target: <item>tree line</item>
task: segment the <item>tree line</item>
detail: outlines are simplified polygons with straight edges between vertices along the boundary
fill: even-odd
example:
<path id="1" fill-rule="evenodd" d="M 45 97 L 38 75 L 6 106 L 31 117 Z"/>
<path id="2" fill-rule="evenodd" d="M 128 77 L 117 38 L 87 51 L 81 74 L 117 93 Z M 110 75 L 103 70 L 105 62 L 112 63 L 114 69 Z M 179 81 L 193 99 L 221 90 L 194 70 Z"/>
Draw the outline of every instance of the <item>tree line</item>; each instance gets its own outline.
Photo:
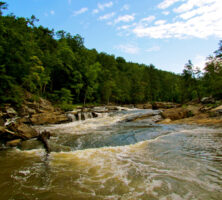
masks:
<path id="1" fill-rule="evenodd" d="M 35 22 L 39 20 L 32 16 L 29 18 L 17 17 L 13 14 L 7 15 L 3 15 L 3 10 L 8 8 L 6 3 L 0 1 L 0 103 L 10 103 L 18 105 L 23 101 L 23 91 L 26 90 L 38 96 L 42 96 L 56 103 L 65 104 L 87 103 L 91 102 L 104 103 L 106 104 L 111 102 L 120 104 L 139 103 L 158 101 L 185 102 L 195 99 L 199 99 L 204 96 L 213 96 L 217 98 L 222 98 L 222 40 L 219 44 L 219 48 L 214 55 L 208 58 L 204 73 L 194 67 L 191 61 L 186 64 L 182 74 L 176 74 L 160 70 L 156 68 L 153 64 L 148 65 L 128 62 L 122 57 L 116 57 L 103 52 L 99 53 L 94 49 L 87 49 L 84 45 L 84 39 L 79 35 L 72 35 L 62 30 L 55 33 L 54 30 L 50 30 L 42 26 L 36 26 Z"/>

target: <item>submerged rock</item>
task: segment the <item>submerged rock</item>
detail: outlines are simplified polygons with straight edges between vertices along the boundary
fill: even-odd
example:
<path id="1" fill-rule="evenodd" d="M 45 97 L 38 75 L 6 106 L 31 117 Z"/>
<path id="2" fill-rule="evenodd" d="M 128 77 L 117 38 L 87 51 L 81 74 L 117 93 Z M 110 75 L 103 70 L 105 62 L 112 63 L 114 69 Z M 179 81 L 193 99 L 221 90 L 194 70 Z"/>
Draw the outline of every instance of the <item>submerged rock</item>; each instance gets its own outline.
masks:
<path id="1" fill-rule="evenodd" d="M 38 141 L 37 138 L 34 138 L 29 140 L 23 141 L 22 142 L 19 146 L 20 149 L 22 150 L 26 150 L 39 149 L 43 149 L 43 145 L 41 141 L 40 143 L 39 139 Z"/>

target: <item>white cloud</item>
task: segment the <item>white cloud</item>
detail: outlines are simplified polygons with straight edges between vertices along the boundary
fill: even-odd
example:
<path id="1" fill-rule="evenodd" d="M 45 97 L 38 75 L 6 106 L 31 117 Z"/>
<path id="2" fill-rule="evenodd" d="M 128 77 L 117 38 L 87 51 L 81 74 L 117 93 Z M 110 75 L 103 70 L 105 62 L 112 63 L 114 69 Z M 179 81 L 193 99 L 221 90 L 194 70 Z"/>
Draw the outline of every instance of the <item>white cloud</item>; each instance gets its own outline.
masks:
<path id="1" fill-rule="evenodd" d="M 107 3 L 101 4 L 102 3 L 98 3 L 96 10 L 95 8 L 92 13 L 95 14 L 99 13 L 101 11 L 105 10 L 105 8 L 109 8 L 113 6 L 113 2 L 111 1 Z"/>
<path id="2" fill-rule="evenodd" d="M 183 3 L 177 8 L 173 11 L 178 14 L 173 22 L 157 23 L 156 21 L 155 25 L 149 26 L 142 24 L 139 22 L 135 28 L 133 29 L 133 33 L 140 37 L 163 38 L 182 38 L 191 37 L 202 38 L 206 38 L 210 36 L 215 36 L 221 38 L 222 36 L 222 16 L 221 12 L 222 8 L 222 0 L 195 0 L 197 1 L 189 0 L 183 0 Z"/>
<path id="3" fill-rule="evenodd" d="M 154 46 L 152 47 L 147 49 L 146 52 L 155 52 L 160 50 L 160 47 L 158 46 Z"/>
<path id="4" fill-rule="evenodd" d="M 160 9 L 165 9 L 171 6 L 177 2 L 182 1 L 180 0 L 164 0 L 164 1 L 160 3 L 157 7 Z M 196 0 L 192 0 L 194 1 Z"/>
<path id="5" fill-rule="evenodd" d="M 123 5 L 123 7 L 121 9 L 121 11 L 128 10 L 130 9 L 130 6 L 127 4 Z"/>
<path id="6" fill-rule="evenodd" d="M 163 11 L 162 14 L 166 16 L 170 14 L 170 12 L 168 11 Z"/>
<path id="7" fill-rule="evenodd" d="M 95 14 L 99 13 L 99 9 L 94 9 L 92 13 Z"/>
<path id="8" fill-rule="evenodd" d="M 129 22 L 134 21 L 135 17 L 135 14 L 131 14 L 133 15 L 126 15 L 120 16 L 116 19 L 115 20 L 114 22 L 115 24 L 121 22 Z"/>
<path id="9" fill-rule="evenodd" d="M 145 18 L 144 18 L 139 21 L 144 22 L 153 22 L 151 21 L 155 20 L 156 17 L 154 16 L 150 16 Z"/>
<path id="10" fill-rule="evenodd" d="M 164 20 L 159 20 L 154 23 L 156 25 L 162 25 L 166 23 L 166 21 Z"/>
<path id="11" fill-rule="evenodd" d="M 116 49 L 128 54 L 138 54 L 140 50 L 137 46 L 130 44 L 121 44 L 114 47 L 114 49 Z"/>
<path id="12" fill-rule="evenodd" d="M 127 30 L 131 27 L 133 26 L 131 25 L 124 25 L 119 27 L 118 26 L 117 30 Z"/>
<path id="13" fill-rule="evenodd" d="M 68 0 L 68 4 L 71 4 L 72 2 L 72 0 Z"/>
<path id="14" fill-rule="evenodd" d="M 52 9 L 50 12 L 51 15 L 54 15 L 55 13 L 54 9 L 53 11 Z"/>
<path id="15" fill-rule="evenodd" d="M 84 7 L 85 8 L 82 8 L 79 10 L 73 12 L 73 16 L 76 16 L 84 13 L 88 11 L 88 8 Z"/>
<path id="16" fill-rule="evenodd" d="M 179 13 L 188 11 L 194 8 L 195 7 L 199 7 L 203 6 L 207 4 L 215 3 L 215 2 L 219 0 L 194 0 L 196 1 L 192 0 L 187 0 L 187 1 L 178 7 L 179 8 L 174 9 L 174 11 Z"/>
<path id="17" fill-rule="evenodd" d="M 115 12 L 111 12 L 113 13 L 109 13 L 105 15 L 99 17 L 99 20 L 107 20 L 113 17 L 114 15 L 115 17 Z"/>

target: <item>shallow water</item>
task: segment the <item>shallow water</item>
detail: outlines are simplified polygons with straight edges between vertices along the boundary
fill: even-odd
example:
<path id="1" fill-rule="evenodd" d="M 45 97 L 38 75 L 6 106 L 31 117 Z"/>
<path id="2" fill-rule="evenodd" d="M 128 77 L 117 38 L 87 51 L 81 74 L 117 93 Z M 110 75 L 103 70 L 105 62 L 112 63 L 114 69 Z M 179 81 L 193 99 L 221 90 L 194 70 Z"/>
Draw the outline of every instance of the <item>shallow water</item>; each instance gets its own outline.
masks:
<path id="1" fill-rule="evenodd" d="M 195 199 L 206 200 L 213 199 L 217 200 L 222 199 L 222 129 L 218 128 L 182 125 L 159 125 L 152 123 L 151 119 L 132 122 L 126 122 L 127 118 L 143 114 L 147 112 L 154 112 L 149 110 L 129 110 L 102 116 L 99 118 L 59 125 L 35 127 L 36 129 L 43 130 L 49 130 L 54 134 L 50 141 L 50 146 L 53 151 L 48 157 L 42 148 L 30 150 L 23 150 L 15 149 L 0 152 L 0 199 L 84 199 L 153 199 L 169 200 L 173 199 L 177 200 L 182 199 Z"/>

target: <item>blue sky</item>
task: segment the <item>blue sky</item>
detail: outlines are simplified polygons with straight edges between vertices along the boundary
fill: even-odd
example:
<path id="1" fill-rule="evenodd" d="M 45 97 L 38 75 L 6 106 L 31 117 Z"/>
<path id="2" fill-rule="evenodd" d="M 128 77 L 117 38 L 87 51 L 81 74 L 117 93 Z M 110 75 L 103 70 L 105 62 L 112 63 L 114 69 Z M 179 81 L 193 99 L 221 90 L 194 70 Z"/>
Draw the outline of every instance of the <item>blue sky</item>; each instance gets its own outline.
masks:
<path id="1" fill-rule="evenodd" d="M 80 34 L 84 39 L 86 47 L 90 49 L 95 48 L 100 52 L 104 52 L 124 57 L 128 61 L 147 64 L 153 63 L 159 69 L 170 71 L 177 73 L 181 73 L 185 64 L 190 59 L 194 65 L 203 68 L 206 57 L 213 53 L 218 47 L 218 43 L 222 38 L 222 0 L 126 0 L 6 0 L 9 6 L 7 13 L 13 13 L 18 16 L 29 17 L 33 14 L 40 20 L 38 24 L 47 27 L 56 31 L 63 30 L 72 34 Z"/>

